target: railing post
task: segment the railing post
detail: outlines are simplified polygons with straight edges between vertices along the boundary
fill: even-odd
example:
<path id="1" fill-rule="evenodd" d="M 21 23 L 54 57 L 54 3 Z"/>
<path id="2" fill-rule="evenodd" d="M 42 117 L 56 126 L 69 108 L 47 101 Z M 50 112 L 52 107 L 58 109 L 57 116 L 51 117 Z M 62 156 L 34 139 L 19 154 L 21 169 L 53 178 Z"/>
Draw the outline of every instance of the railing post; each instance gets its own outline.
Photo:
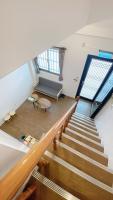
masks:
<path id="1" fill-rule="evenodd" d="M 62 134 L 65 128 L 64 129 L 64 125 L 62 125 L 62 126 L 59 133 L 59 140 L 62 140 Z"/>
<path id="2" fill-rule="evenodd" d="M 29 198 L 30 198 L 30 197 L 37 189 L 37 185 L 35 184 L 33 184 L 27 188 L 24 192 L 22 192 L 16 200 L 25 200 Z"/>
<path id="3" fill-rule="evenodd" d="M 70 118 L 71 117 L 67 117 L 66 122 L 65 120 L 64 130 L 66 128 L 69 122 Z"/>
<path id="4" fill-rule="evenodd" d="M 57 148 L 56 137 L 54 137 L 53 142 L 53 149 L 56 150 Z"/>
<path id="5" fill-rule="evenodd" d="M 40 171 L 42 167 L 43 168 L 47 167 L 49 163 L 46 159 L 42 157 L 39 161 L 37 165 L 39 168 Z"/>

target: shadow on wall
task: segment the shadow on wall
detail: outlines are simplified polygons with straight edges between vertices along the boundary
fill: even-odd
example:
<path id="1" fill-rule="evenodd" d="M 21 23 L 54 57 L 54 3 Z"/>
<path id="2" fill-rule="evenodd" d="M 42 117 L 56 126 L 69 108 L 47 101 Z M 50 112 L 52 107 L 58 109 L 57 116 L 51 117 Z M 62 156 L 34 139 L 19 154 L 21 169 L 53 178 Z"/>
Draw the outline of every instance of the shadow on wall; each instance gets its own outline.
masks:
<path id="1" fill-rule="evenodd" d="M 31 72 L 29 68 L 29 63 L 25 64 L 13 72 L 12 72 L 4 77 L 0 79 L 0 93 L 1 97 L 0 106 L 0 123 L 3 123 L 3 120 L 6 114 L 7 114 L 12 110 L 16 110 L 28 97 L 31 93 L 33 88 L 33 78 Z"/>

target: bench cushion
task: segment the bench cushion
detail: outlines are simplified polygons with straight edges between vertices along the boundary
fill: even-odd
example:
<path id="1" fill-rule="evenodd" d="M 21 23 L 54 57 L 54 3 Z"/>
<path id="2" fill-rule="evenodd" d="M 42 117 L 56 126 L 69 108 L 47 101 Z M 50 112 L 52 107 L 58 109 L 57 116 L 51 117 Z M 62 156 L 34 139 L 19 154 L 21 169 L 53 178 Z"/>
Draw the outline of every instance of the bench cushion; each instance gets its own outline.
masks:
<path id="1" fill-rule="evenodd" d="M 39 82 L 35 88 L 36 91 L 46 94 L 49 96 L 54 97 L 52 98 L 57 98 L 57 97 L 59 93 L 62 89 L 62 84 L 52 81 L 49 80 L 41 77 L 39 77 Z"/>

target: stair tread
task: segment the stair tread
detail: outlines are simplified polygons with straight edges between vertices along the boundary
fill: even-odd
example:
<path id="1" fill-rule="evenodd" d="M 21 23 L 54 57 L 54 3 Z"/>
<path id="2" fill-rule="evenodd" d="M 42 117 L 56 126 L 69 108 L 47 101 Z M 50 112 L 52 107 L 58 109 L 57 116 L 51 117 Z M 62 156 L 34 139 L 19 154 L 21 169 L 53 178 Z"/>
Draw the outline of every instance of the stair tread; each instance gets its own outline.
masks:
<path id="1" fill-rule="evenodd" d="M 112 194 L 113 194 L 113 188 L 112 188 L 98 180 L 94 178 L 82 171 L 70 164 L 59 157 L 48 151 L 46 151 L 45 154 L 47 156 L 55 161 L 66 168 L 70 171 L 78 175 L 89 182 L 108 192 Z"/>
<path id="2" fill-rule="evenodd" d="M 89 118 L 85 117 L 81 115 L 79 115 L 75 113 L 73 113 L 73 115 L 86 120 L 87 121 L 92 122 L 90 123 L 95 123 L 95 121 Z"/>
<path id="3" fill-rule="evenodd" d="M 79 127 L 69 122 L 68 125 L 69 126 L 70 126 L 79 130 L 82 132 L 94 137 L 95 138 L 100 139 L 99 136 L 99 135 L 91 133 L 90 133 L 82 128 Z"/>
<path id="4" fill-rule="evenodd" d="M 91 147 L 86 144 L 82 143 L 84 142 L 79 141 L 72 137 L 64 133 L 62 135 L 67 138 L 73 141 L 74 142 L 79 144 L 92 151 L 98 154 L 104 156 L 102 157 L 108 158 L 106 154 L 95 149 Z"/>
<path id="5" fill-rule="evenodd" d="M 67 132 L 68 131 L 74 135 L 78 135 L 77 136 L 84 139 L 88 142 L 92 143 L 92 146 L 94 144 L 98 146 L 98 147 L 102 147 L 104 149 L 103 145 L 102 144 L 95 141 L 79 133 L 78 132 L 71 129 L 67 127 L 65 130 L 66 134 Z M 84 143 L 85 143 L 85 142 L 84 141 Z M 87 143 L 87 145 L 88 145 L 88 144 Z M 89 146 L 90 146 L 90 145 L 89 144 Z"/>
<path id="6" fill-rule="evenodd" d="M 113 194 L 113 189 L 100 181 L 96 180 L 98 179 L 93 178 L 75 167 L 73 167 L 73 166 L 57 156 L 49 152 L 48 151 L 49 155 L 45 154 L 44 156 L 46 160 L 47 159 L 49 163 L 49 168 L 44 172 L 42 169 L 41 173 L 45 175 L 51 180 L 53 181 L 74 195 L 80 198 L 81 199 L 90 199 L 94 200 L 99 198 L 100 199 L 109 200 L 107 199 L 112 200 Z"/>
<path id="7" fill-rule="evenodd" d="M 97 179 L 111 187 L 112 186 L 113 178 L 113 171 L 111 170 L 109 170 L 109 168 L 99 163 L 85 155 L 74 149 L 64 143 L 60 142 L 57 139 L 57 148 L 58 149 L 54 150 L 52 145 L 47 149 L 53 153 L 66 161 L 74 166 L 88 174 L 93 177 Z"/>
<path id="8" fill-rule="evenodd" d="M 82 135 L 82 134 L 77 132 L 77 131 L 74 130 L 69 128 L 68 126 L 65 130 L 70 130 L 70 132 L 71 132 L 78 135 L 83 138 L 85 138 L 85 139 L 94 143 L 98 145 L 103 147 L 103 145 L 102 144 L 95 141 L 90 138 L 89 138 L 86 136 Z"/>
<path id="9" fill-rule="evenodd" d="M 64 143 L 73 148 L 74 149 L 75 149 L 80 152 L 84 154 L 85 155 L 86 155 L 94 160 L 95 160 L 100 163 L 106 166 L 108 165 L 108 157 L 103 153 L 93 148 L 92 148 L 89 146 L 79 141 L 72 137 L 67 134 L 65 134 L 65 133 L 61 135 L 63 136 L 62 139 L 63 143 Z"/>
<path id="10" fill-rule="evenodd" d="M 88 116 L 82 113 L 75 111 L 74 114 L 76 114 L 90 119 L 95 120 L 89 117 L 91 116 Z"/>
<path id="11" fill-rule="evenodd" d="M 73 114 L 84 118 L 92 122 L 94 122 L 94 119 L 91 118 L 87 116 L 77 112 L 74 112 Z"/>
<path id="12" fill-rule="evenodd" d="M 76 118 L 89 124 L 95 126 L 95 123 L 87 120 L 78 116 L 73 114 L 72 116 Z"/>
<path id="13" fill-rule="evenodd" d="M 75 120 L 70 119 L 70 123 L 71 122 L 76 125 L 79 126 L 87 131 L 91 132 L 95 134 L 95 133 L 99 133 L 97 131 L 92 129 L 93 128 L 86 127 L 86 126 L 74 121 Z"/>
<path id="14" fill-rule="evenodd" d="M 97 129 L 95 125 L 90 125 L 85 122 L 78 120 L 80 119 L 74 118 L 72 115 L 71 120 L 72 120 L 85 126 L 90 128 L 94 130 L 98 130 Z"/>
<path id="15" fill-rule="evenodd" d="M 51 190 L 53 191 L 60 196 L 64 198 L 62 199 L 70 200 L 68 199 L 75 200 L 79 200 L 79 199 L 71 194 L 67 191 L 62 188 L 58 185 L 52 181 L 50 180 L 49 179 L 38 172 L 36 172 L 34 171 L 32 175 L 35 179 L 36 179 L 41 183 L 47 187 Z"/>
<path id="16" fill-rule="evenodd" d="M 103 165 L 100 163 L 96 161 L 84 154 L 83 154 L 80 152 L 67 145 L 64 143 L 57 141 L 58 144 L 62 147 L 66 149 L 72 153 L 77 155 L 81 157 L 86 160 L 92 164 L 97 166 L 109 173 L 110 173 L 111 176 L 113 176 L 113 170 L 109 169 L 108 167 Z"/>
<path id="17" fill-rule="evenodd" d="M 82 118 L 75 115 L 72 115 L 72 117 L 75 117 L 73 118 L 78 119 L 84 122 L 93 126 L 95 126 L 95 123 L 93 123 L 87 120 Z"/>

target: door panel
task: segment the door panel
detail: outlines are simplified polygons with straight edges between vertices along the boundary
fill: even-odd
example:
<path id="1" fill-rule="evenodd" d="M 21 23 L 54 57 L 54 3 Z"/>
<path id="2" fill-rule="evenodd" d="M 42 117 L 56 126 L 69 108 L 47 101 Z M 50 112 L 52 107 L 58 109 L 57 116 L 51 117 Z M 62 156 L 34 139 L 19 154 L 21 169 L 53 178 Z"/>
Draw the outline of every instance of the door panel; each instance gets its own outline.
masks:
<path id="1" fill-rule="evenodd" d="M 102 102 L 104 99 L 108 94 L 113 87 L 113 72 L 112 72 L 107 80 L 99 93 L 95 100 L 97 102 L 102 103 Z"/>
<path id="2" fill-rule="evenodd" d="M 76 95 L 84 98 L 89 101 L 92 102 L 91 112 L 91 116 L 90 117 L 94 118 L 97 114 L 102 108 L 109 99 L 111 96 L 113 92 L 113 59 L 109 58 L 103 58 L 96 56 L 92 55 L 88 55 L 86 61 L 84 68 L 79 85 Z"/>
<path id="3" fill-rule="evenodd" d="M 104 59 L 104 60 L 97 57 L 98 58 L 92 58 L 90 64 L 89 69 L 86 76 L 85 80 L 80 93 L 80 96 L 86 98 L 90 100 L 94 100 L 93 99 L 95 96 L 98 90 L 105 78 L 107 74 L 111 68 L 112 64 L 112 62 Z"/>
<path id="4" fill-rule="evenodd" d="M 93 117 L 97 116 L 96 115 L 99 111 L 104 105 L 104 103 L 106 103 L 108 99 L 109 99 L 112 94 L 113 90 L 113 70 L 112 70 L 109 76 L 103 86 L 101 90 L 100 91 L 92 104 L 91 116 Z"/>

